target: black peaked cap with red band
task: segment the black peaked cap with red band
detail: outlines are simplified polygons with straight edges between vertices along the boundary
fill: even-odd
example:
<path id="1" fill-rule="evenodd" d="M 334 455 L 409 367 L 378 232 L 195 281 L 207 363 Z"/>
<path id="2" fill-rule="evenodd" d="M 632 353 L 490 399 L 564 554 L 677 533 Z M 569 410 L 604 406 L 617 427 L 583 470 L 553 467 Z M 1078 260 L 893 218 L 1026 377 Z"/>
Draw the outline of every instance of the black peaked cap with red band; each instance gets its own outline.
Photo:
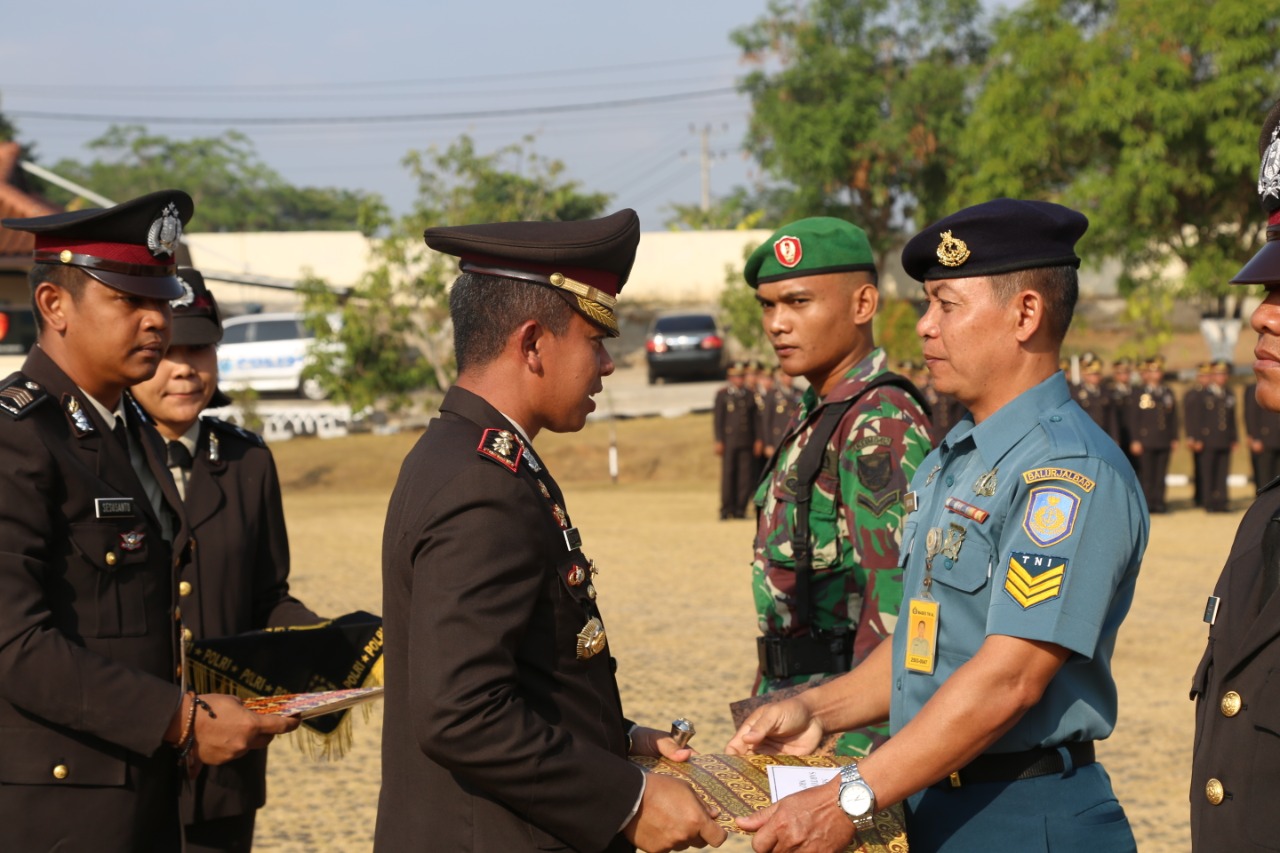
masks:
<path id="1" fill-rule="evenodd" d="M 1263 212 L 1267 217 L 1266 241 L 1262 247 L 1231 280 L 1231 284 L 1267 284 L 1280 283 L 1280 99 L 1272 105 L 1264 121 L 1259 141 L 1259 154 L 1261 162 L 1259 168 L 1257 190 Z"/>
<path id="2" fill-rule="evenodd" d="M 640 237 L 639 219 L 634 210 L 625 209 L 600 219 L 563 222 L 526 221 L 429 228 L 423 233 L 426 244 L 434 250 L 459 257 L 462 272 L 510 278 L 552 287 L 577 311 L 615 337 L 619 333 L 613 307 L 631 271 Z"/>
<path id="3" fill-rule="evenodd" d="M 135 296 L 169 300 L 180 297 L 184 292 L 176 273 L 176 256 L 183 229 L 193 214 L 194 204 L 189 195 L 179 190 L 167 190 L 153 193 L 107 208 L 82 210 L 31 218 L 1 220 L 0 224 L 12 230 L 32 233 L 35 237 L 34 262 L 45 264 L 75 266 L 110 287 Z"/>

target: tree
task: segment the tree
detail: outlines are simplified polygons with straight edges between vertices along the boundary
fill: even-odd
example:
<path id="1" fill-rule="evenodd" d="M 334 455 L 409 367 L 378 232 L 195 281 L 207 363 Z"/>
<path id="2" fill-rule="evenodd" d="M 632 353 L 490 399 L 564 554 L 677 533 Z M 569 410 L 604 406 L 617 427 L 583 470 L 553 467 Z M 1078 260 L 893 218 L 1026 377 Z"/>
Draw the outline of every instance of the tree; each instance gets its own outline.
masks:
<path id="1" fill-rule="evenodd" d="M 997 20 L 990 65 L 959 151 L 965 164 L 953 186 L 951 204 L 956 207 L 1002 195 L 1054 199 L 1086 212 L 1092 224 L 1081 244 L 1085 258 L 1119 257 L 1126 271 L 1121 283 L 1146 331 L 1161 332 L 1159 305 L 1172 301 L 1143 290 L 1202 295 L 1222 303 L 1228 280 L 1259 244 L 1264 223 L 1256 202 L 1257 138 L 1262 119 L 1275 94 L 1280 55 L 1276 48 L 1280 17 L 1273 5 L 1245 0 L 1218 0 L 1209 7 L 1172 0 L 1032 0 Z"/>
<path id="2" fill-rule="evenodd" d="M 867 231 L 882 267 L 905 221 L 938 219 L 956 159 L 954 145 L 967 116 L 971 87 L 986 51 L 987 39 L 980 25 L 980 0 L 815 0 L 802 4 L 772 0 L 767 15 L 731 36 L 755 69 L 744 78 L 741 88 L 751 96 L 753 108 L 746 146 L 770 175 L 795 187 L 794 205 L 787 218 L 832 214 L 855 222 Z"/>
<path id="3" fill-rule="evenodd" d="M 766 227 L 786 221 L 787 212 L 794 206 L 792 199 L 795 192 L 787 187 L 775 187 L 753 190 L 738 185 L 728 195 L 714 200 L 710 209 L 704 212 L 698 204 L 673 204 L 668 207 L 670 215 L 663 224 L 670 231 L 691 230 L 744 230 Z"/>
<path id="4" fill-rule="evenodd" d="M 304 294 L 308 326 L 317 332 L 317 362 L 312 373 L 336 399 L 360 408 L 377 403 L 393 410 L 402 407 L 414 390 L 432 386 L 446 391 L 454 378 L 447 290 L 457 272 L 456 259 L 425 250 L 422 235 L 426 228 L 442 225 L 521 220 L 564 221 L 598 217 L 610 199 L 607 194 L 582 192 L 578 182 L 564 178 L 565 164 L 538 156 L 531 150 L 532 136 L 488 154 L 478 154 L 470 137 L 464 135 L 444 150 L 409 151 L 403 161 L 419 188 L 411 211 L 397 220 L 384 215 L 379 223 L 388 233 L 374 247 L 371 267 L 350 294 L 339 298 L 320 279 L 309 282 Z M 336 311 L 342 320 L 335 327 L 325 319 Z"/>
<path id="5" fill-rule="evenodd" d="M 352 230 L 370 217 L 364 208 L 381 203 L 374 194 L 337 188 L 294 188 L 274 170 L 260 161 L 249 138 L 234 130 L 217 137 L 176 140 L 150 133 L 142 126 L 114 126 L 87 146 L 101 155 L 87 164 L 64 158 L 52 170 L 109 198 L 122 200 L 169 187 L 181 187 L 195 199 L 197 213 L 191 228 L 196 231 Z M 63 203 L 72 203 L 75 197 L 63 190 L 50 190 L 50 196 Z"/>

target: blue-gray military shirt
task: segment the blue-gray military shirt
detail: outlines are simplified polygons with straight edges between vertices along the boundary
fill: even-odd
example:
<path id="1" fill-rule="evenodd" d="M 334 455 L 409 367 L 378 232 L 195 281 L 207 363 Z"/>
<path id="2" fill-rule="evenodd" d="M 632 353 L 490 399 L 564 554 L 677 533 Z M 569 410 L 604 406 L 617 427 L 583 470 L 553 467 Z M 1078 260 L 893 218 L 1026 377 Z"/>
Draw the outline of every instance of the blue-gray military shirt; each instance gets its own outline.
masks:
<path id="1" fill-rule="evenodd" d="M 1115 724 L 1118 701 L 1110 664 L 1118 627 L 1128 612 L 1149 530 L 1148 510 L 1130 464 L 1117 446 L 1073 400 L 1061 371 L 1008 403 L 978 426 L 967 415 L 923 462 L 911 481 L 918 508 L 908 516 L 902 541 L 905 599 L 922 597 L 930 529 L 935 527 L 930 593 L 939 605 L 934 674 L 906 670 L 905 661 L 911 632 L 901 620 L 893 639 L 892 732 L 900 731 L 953 672 L 974 656 L 988 635 L 1004 635 L 1058 644 L 1072 653 L 1036 705 L 988 751 L 1009 752 L 1108 737 Z"/>

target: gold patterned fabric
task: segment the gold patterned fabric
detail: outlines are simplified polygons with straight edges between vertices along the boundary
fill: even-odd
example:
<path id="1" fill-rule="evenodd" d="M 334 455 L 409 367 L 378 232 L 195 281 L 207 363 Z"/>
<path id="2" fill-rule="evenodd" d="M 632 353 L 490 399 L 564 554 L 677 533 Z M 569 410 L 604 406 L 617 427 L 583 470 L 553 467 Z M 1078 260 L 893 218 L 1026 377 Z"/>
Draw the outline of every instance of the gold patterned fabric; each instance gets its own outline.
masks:
<path id="1" fill-rule="evenodd" d="M 648 771 L 681 779 L 688 783 L 703 801 L 718 808 L 720 812 L 717 822 L 728 831 L 746 835 L 733 818 L 747 816 L 770 806 L 771 800 L 766 767 L 772 765 L 823 767 L 838 767 L 851 762 L 851 758 L 820 755 L 793 756 L 787 755 L 762 755 L 740 756 L 716 754 L 693 755 L 689 762 L 681 763 L 641 756 L 633 756 L 631 760 Z M 899 804 L 876 814 L 874 829 L 859 835 L 861 846 L 847 848 L 852 853 L 905 853 L 908 849 L 903 811 Z"/>

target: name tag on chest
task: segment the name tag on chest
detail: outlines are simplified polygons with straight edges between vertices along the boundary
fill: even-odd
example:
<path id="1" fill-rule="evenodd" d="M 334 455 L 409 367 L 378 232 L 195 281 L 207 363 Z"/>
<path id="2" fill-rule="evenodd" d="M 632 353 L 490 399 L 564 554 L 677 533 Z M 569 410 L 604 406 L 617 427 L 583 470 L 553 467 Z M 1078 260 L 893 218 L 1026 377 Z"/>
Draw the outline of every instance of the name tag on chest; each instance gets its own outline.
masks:
<path id="1" fill-rule="evenodd" d="M 95 498 L 95 518 L 100 519 L 114 519 L 135 517 L 134 504 L 132 498 Z"/>

